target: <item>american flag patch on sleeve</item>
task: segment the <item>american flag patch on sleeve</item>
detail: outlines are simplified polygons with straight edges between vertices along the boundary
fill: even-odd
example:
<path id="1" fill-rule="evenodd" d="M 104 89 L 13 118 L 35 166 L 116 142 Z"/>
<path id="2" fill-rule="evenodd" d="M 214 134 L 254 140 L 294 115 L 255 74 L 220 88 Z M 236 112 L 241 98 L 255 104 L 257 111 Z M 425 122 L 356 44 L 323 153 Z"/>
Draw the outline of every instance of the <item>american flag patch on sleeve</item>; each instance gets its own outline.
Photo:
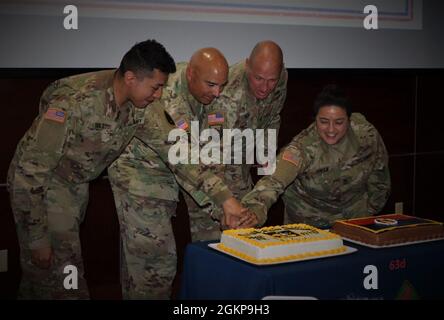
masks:
<path id="1" fill-rule="evenodd" d="M 216 112 L 208 115 L 208 124 L 211 125 L 216 125 L 223 124 L 224 122 L 224 115 L 220 112 Z"/>
<path id="2" fill-rule="evenodd" d="M 66 116 L 66 112 L 60 109 L 52 108 L 48 108 L 48 109 L 44 115 L 44 119 L 55 121 L 60 123 L 64 123 L 65 121 Z"/>
<path id="3" fill-rule="evenodd" d="M 183 119 L 181 119 L 176 123 L 178 124 L 176 124 L 178 128 L 185 130 L 187 130 L 189 126 L 187 122 Z"/>
<path id="4" fill-rule="evenodd" d="M 299 160 L 296 154 L 290 151 L 286 150 L 283 154 L 282 159 L 291 163 L 297 166 L 299 165 Z"/>

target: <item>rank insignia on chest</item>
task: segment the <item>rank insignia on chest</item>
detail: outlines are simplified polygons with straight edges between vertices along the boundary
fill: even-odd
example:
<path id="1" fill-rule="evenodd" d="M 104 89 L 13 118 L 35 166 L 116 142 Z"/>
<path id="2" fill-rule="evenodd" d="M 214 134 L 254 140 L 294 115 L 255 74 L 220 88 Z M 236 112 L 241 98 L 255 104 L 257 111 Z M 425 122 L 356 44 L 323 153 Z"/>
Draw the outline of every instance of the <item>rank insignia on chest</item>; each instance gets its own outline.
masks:
<path id="1" fill-rule="evenodd" d="M 217 125 L 222 125 L 224 122 L 224 117 L 223 113 L 219 112 L 215 112 L 208 115 L 208 125 L 212 126 Z"/>
<path id="2" fill-rule="evenodd" d="M 166 119 L 169 124 L 173 125 L 175 124 L 173 120 L 169 114 L 165 111 L 164 110 L 164 114 Z"/>
<path id="3" fill-rule="evenodd" d="M 112 131 L 108 129 L 105 129 L 101 131 L 101 137 L 103 142 L 107 142 L 111 140 L 112 138 Z"/>
<path id="4" fill-rule="evenodd" d="M 110 124 L 102 123 L 94 123 L 94 129 L 96 130 L 100 130 L 107 129 L 111 128 L 111 125 Z"/>
<path id="5" fill-rule="evenodd" d="M 44 115 L 44 119 L 51 120 L 60 123 L 64 123 L 66 118 L 66 112 L 60 109 L 54 108 L 48 108 L 48 109 Z"/>
<path id="6" fill-rule="evenodd" d="M 183 119 L 180 119 L 176 124 L 176 126 L 180 129 L 187 130 L 189 127 L 188 123 Z"/>

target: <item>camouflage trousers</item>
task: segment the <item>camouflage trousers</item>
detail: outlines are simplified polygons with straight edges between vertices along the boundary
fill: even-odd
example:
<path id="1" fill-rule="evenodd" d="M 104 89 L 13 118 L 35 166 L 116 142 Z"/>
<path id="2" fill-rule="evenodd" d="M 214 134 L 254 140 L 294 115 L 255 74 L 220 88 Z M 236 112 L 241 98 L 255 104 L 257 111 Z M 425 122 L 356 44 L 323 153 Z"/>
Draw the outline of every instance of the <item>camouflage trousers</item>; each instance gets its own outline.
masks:
<path id="1" fill-rule="evenodd" d="M 221 225 L 219 221 L 211 217 L 211 207 L 207 207 L 203 208 L 198 205 L 191 196 L 189 196 L 186 192 L 182 192 L 188 208 L 188 213 L 190 221 L 190 225 L 191 237 L 193 242 L 198 241 L 216 240 L 220 239 L 221 233 Z"/>
<path id="2" fill-rule="evenodd" d="M 34 265 L 31 261 L 31 251 L 29 247 L 30 240 L 29 227 L 31 223 L 30 211 L 31 203 L 26 191 L 12 173 L 10 193 L 11 205 L 15 219 L 20 247 L 20 255 L 22 271 L 22 277 L 19 290 L 19 299 L 89 299 L 89 294 L 86 281 L 84 277 L 84 268 L 81 253 L 81 247 L 79 235 L 79 226 L 85 215 L 88 198 L 88 184 L 74 185 L 69 185 L 55 178 L 50 181 L 46 199 L 47 205 L 47 216 L 48 232 L 53 252 L 53 258 L 49 269 L 42 269 Z M 64 273 L 65 267 L 69 265 L 77 267 L 78 283 L 78 289 L 65 289 L 64 282 L 69 273 Z"/>
<path id="3" fill-rule="evenodd" d="M 188 208 L 188 212 L 190 220 L 190 228 L 192 241 L 198 241 L 219 240 L 222 232 L 222 226 L 220 222 L 223 218 L 223 210 L 219 207 L 214 210 L 214 207 L 209 206 L 207 207 L 202 207 L 198 205 L 194 199 L 185 192 L 182 192 Z M 252 189 L 252 185 L 249 184 L 247 179 L 247 182 L 243 181 L 237 184 L 229 183 L 227 184 L 233 193 L 234 197 L 240 201 L 244 195 L 245 195 Z M 226 179 L 224 183 L 228 183 Z"/>
<path id="4" fill-rule="evenodd" d="M 112 184 L 113 191 L 119 220 L 122 240 L 121 262 L 123 299 L 170 299 L 172 282 L 175 276 L 177 262 L 175 241 L 170 218 L 175 214 L 177 205 L 176 201 L 151 198 L 139 196 Z"/>

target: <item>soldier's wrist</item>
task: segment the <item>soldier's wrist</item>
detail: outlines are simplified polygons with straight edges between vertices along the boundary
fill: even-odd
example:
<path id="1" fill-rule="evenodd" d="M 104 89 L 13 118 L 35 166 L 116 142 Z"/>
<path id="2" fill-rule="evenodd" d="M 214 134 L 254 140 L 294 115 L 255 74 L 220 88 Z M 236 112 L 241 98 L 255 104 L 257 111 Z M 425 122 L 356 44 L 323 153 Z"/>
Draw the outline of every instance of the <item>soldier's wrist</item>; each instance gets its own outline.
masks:
<path id="1" fill-rule="evenodd" d="M 231 191 L 227 188 L 228 189 L 221 190 L 218 192 L 212 195 L 211 198 L 216 205 L 218 206 L 222 206 L 225 201 L 233 197 L 233 195 Z"/>
<path id="2" fill-rule="evenodd" d="M 261 226 L 266 223 L 267 217 L 267 209 L 265 205 L 261 204 L 250 204 L 246 205 L 243 201 L 242 203 L 241 201 L 242 205 L 246 207 L 256 215 L 258 222 L 257 226 Z"/>

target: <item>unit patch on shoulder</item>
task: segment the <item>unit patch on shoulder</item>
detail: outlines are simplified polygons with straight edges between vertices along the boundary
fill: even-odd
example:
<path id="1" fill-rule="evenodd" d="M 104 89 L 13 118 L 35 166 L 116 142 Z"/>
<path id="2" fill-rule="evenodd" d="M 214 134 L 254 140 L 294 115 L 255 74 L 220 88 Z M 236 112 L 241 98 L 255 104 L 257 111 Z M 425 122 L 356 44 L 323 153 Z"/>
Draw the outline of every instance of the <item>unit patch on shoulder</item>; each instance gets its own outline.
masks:
<path id="1" fill-rule="evenodd" d="M 189 126 L 188 124 L 184 119 L 180 119 L 179 122 L 178 120 L 176 126 L 181 129 L 186 130 L 190 127 Z"/>
<path id="2" fill-rule="evenodd" d="M 211 126 L 216 125 L 220 125 L 224 123 L 224 116 L 222 112 L 216 112 L 208 114 L 208 124 Z"/>
<path id="3" fill-rule="evenodd" d="M 285 150 L 283 154 L 282 159 L 291 163 L 297 166 L 299 165 L 299 160 L 296 153 L 293 152 L 288 150 Z"/>
<path id="4" fill-rule="evenodd" d="M 66 112 L 63 110 L 55 108 L 48 108 L 48 109 L 44 115 L 44 119 L 51 120 L 60 123 L 64 123 L 66 118 Z"/>

